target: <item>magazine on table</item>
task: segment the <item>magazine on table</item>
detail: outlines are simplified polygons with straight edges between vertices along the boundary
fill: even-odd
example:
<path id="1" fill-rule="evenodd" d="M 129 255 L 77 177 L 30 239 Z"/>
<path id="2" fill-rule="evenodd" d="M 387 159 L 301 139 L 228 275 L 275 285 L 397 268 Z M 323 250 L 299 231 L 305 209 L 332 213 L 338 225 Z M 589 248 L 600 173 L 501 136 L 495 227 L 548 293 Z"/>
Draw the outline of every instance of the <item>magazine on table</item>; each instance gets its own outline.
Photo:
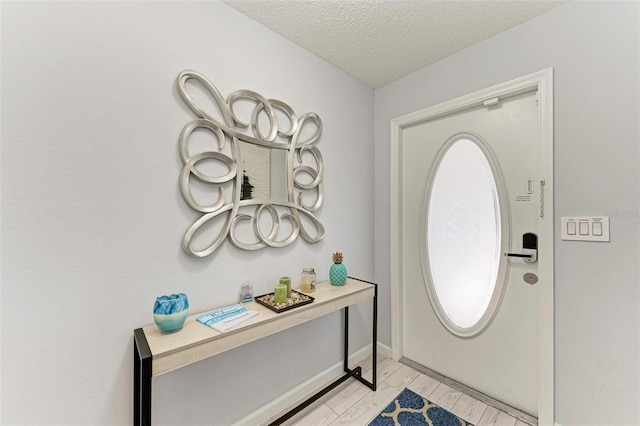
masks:
<path id="1" fill-rule="evenodd" d="M 233 327 L 242 323 L 260 314 L 260 312 L 246 309 L 246 307 L 236 304 L 221 308 L 215 310 L 201 315 L 197 317 L 197 321 L 220 332 L 225 332 Z"/>

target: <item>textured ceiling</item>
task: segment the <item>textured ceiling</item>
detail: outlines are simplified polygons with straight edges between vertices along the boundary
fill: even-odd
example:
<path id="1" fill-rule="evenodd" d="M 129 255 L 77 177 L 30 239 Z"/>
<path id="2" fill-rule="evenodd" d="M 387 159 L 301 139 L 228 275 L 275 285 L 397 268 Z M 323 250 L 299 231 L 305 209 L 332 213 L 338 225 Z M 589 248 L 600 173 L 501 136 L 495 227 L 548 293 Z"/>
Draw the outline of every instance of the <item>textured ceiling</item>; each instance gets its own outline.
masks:
<path id="1" fill-rule="evenodd" d="M 563 3 L 562 1 L 512 1 L 460 0 L 456 1 L 422 0 L 222 0 L 228 5 L 345 71 L 373 88 L 378 88 L 454 53 L 521 23 Z"/>

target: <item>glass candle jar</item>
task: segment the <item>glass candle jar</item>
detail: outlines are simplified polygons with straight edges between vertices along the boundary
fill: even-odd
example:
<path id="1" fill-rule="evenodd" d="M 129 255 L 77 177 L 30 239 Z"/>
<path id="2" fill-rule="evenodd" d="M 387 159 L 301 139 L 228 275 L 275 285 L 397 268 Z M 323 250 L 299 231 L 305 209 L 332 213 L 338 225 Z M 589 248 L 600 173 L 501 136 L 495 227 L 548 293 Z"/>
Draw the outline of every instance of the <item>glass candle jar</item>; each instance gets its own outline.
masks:
<path id="1" fill-rule="evenodd" d="M 306 268 L 302 270 L 301 279 L 301 291 L 307 293 L 312 293 L 316 291 L 316 274 L 314 268 Z"/>

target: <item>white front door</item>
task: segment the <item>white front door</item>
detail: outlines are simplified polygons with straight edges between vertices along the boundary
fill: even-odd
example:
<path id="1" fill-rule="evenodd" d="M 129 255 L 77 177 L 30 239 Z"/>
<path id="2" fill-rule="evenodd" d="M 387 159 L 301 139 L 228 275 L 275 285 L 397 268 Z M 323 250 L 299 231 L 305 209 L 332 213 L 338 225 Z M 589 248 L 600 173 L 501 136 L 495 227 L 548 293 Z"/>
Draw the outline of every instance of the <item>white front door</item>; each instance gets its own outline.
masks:
<path id="1" fill-rule="evenodd" d="M 539 276 L 548 277 L 550 271 L 540 271 L 539 252 L 533 250 L 534 240 L 537 248 L 552 246 L 552 226 L 540 228 L 539 223 L 545 215 L 545 181 L 540 172 L 540 118 L 536 87 L 481 102 L 463 110 L 406 125 L 400 131 L 397 153 L 398 204 L 397 269 L 399 296 L 396 307 L 399 314 L 401 355 L 489 396 L 537 417 L 538 413 L 539 371 Z M 534 253 L 537 259 L 522 257 Z"/>

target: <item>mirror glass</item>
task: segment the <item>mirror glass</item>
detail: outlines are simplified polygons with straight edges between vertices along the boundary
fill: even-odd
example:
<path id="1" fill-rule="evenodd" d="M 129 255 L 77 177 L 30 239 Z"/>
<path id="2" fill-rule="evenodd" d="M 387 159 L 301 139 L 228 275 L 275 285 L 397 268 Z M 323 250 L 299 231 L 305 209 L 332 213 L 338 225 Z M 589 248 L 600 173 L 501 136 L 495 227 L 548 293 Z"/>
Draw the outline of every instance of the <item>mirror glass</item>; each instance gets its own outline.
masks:
<path id="1" fill-rule="evenodd" d="M 243 166 L 243 179 L 241 189 L 241 200 L 251 199 L 267 201 L 268 200 L 278 200 L 285 201 L 287 197 L 286 184 L 287 186 L 287 160 L 286 156 L 287 152 L 279 149 L 270 149 L 243 142 L 240 142 L 241 155 Z"/>

